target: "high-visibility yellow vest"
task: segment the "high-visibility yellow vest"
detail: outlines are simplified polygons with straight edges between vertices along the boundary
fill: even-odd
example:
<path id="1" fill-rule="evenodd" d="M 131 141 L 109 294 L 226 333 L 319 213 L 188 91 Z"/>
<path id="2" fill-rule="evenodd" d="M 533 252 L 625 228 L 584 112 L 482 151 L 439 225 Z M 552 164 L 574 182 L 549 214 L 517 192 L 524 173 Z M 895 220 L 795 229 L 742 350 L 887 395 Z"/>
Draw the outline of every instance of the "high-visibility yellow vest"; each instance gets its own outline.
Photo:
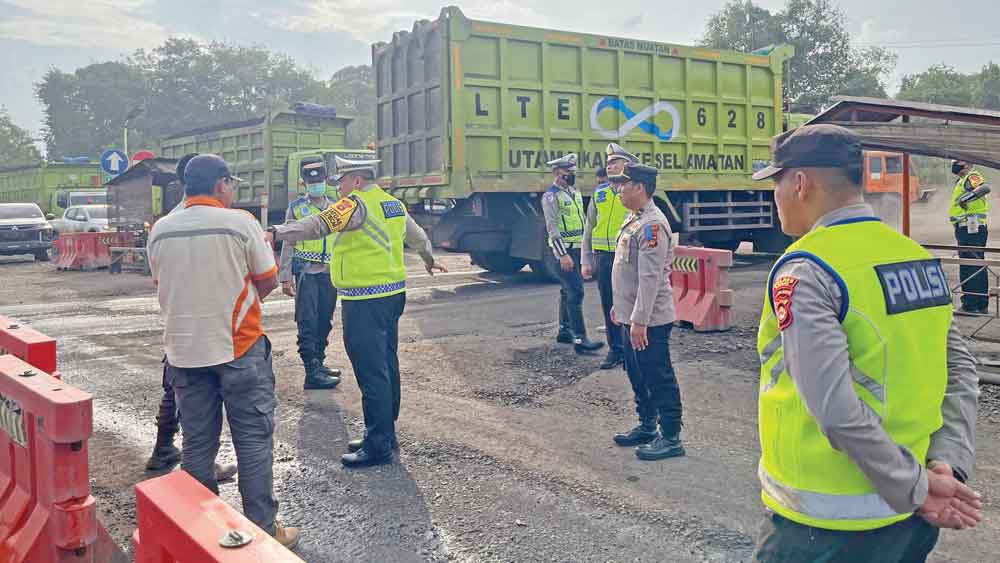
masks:
<path id="1" fill-rule="evenodd" d="M 947 383 L 947 336 L 952 318 L 951 295 L 941 264 L 919 245 L 873 218 L 848 220 L 832 226 L 817 228 L 792 245 L 775 265 L 770 277 L 758 334 L 758 350 L 761 361 L 759 403 L 759 426 L 762 454 L 758 469 L 764 503 L 778 514 L 805 525 L 834 530 L 867 530 L 883 527 L 910 517 L 911 513 L 898 514 L 884 500 L 854 462 L 846 454 L 833 448 L 799 395 L 785 366 L 781 336 L 771 289 L 776 281 L 794 294 L 794 278 L 774 280 L 775 272 L 790 259 L 802 257 L 815 261 L 835 278 L 843 295 L 839 321 L 847 337 L 851 371 L 857 396 L 881 418 L 882 426 L 895 443 L 908 449 L 920 463 L 925 463 L 931 435 L 943 425 L 941 409 Z M 787 314 L 788 303 L 778 300 L 779 315 Z"/>
<path id="2" fill-rule="evenodd" d="M 967 207 L 963 209 L 958 203 L 959 198 L 966 193 L 965 185 L 968 179 L 973 190 L 985 183 L 985 178 L 979 171 L 973 170 L 959 179 L 954 189 L 949 212 L 951 222 L 957 224 L 964 221 L 971 216 L 978 216 L 979 220 L 981 224 L 986 224 L 990 207 L 989 200 L 989 196 L 984 197 L 967 204 Z"/>
<path id="3" fill-rule="evenodd" d="M 609 183 L 594 191 L 591 204 L 596 206 L 596 221 L 591 232 L 591 245 L 593 250 L 612 252 L 616 249 L 618 235 L 628 213 L 628 209 L 621 203 L 620 196 Z"/>
<path id="4" fill-rule="evenodd" d="M 404 204 L 377 186 L 365 191 L 357 191 L 353 194 L 364 203 L 367 213 L 365 221 L 361 228 L 337 233 L 332 244 L 331 276 L 339 298 L 346 300 L 358 300 L 379 298 L 405 292 L 406 269 L 404 262 L 404 249 L 407 215 Z"/>
<path id="5" fill-rule="evenodd" d="M 557 204 L 557 221 L 562 241 L 568 244 L 581 244 L 584 227 L 584 207 L 582 195 L 576 190 L 571 195 L 555 186 L 549 187 L 549 192 L 554 194 Z"/>
<path id="6" fill-rule="evenodd" d="M 330 264 L 330 250 L 332 246 L 333 234 L 321 240 L 302 241 L 295 243 L 293 258 L 315 263 Z M 308 198 L 301 197 L 290 203 L 289 210 L 295 220 L 299 220 L 312 215 L 317 215 L 323 211 L 312 204 Z"/>

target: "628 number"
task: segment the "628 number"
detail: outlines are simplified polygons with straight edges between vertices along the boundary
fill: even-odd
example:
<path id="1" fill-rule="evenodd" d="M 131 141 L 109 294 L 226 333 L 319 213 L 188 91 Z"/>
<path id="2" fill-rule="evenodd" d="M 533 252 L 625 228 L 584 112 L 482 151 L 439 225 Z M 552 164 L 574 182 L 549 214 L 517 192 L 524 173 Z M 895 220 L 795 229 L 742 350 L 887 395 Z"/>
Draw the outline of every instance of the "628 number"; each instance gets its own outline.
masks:
<path id="1" fill-rule="evenodd" d="M 705 126 L 707 123 L 707 109 L 703 107 L 697 110 L 696 115 L 696 121 L 699 126 Z M 727 112 L 728 119 L 727 126 L 730 128 L 737 128 L 737 113 L 734 109 Z M 758 129 L 765 129 L 766 125 L 766 115 L 763 111 L 756 114 L 756 125 Z"/>

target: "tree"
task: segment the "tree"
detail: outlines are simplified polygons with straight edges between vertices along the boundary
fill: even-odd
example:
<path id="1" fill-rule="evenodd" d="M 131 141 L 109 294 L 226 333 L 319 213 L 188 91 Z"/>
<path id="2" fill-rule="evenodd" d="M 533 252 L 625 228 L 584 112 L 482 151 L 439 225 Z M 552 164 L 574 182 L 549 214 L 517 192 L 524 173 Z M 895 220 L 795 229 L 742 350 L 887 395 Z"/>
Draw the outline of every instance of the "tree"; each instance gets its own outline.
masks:
<path id="1" fill-rule="evenodd" d="M 944 64 L 939 64 L 931 67 L 925 72 L 913 75 L 906 75 L 902 78 L 900 91 L 897 95 L 897 99 L 957 106 L 972 106 L 972 81 L 971 77 L 958 72 L 953 68 Z"/>
<path id="2" fill-rule="evenodd" d="M 785 94 L 797 111 L 815 112 L 828 102 L 830 97 L 838 94 L 885 97 L 885 79 L 894 69 L 896 56 L 882 48 L 857 49 L 851 46 L 845 16 L 831 0 L 788 0 L 783 10 L 774 14 L 747 1 L 732 1 L 709 20 L 701 44 L 706 47 L 744 51 L 752 51 L 771 44 L 788 43 L 795 47 L 795 55 L 787 64 L 784 84 Z"/>
<path id="3" fill-rule="evenodd" d="M 971 102 L 974 107 L 993 110 L 1000 110 L 1000 67 L 992 61 L 985 65 L 979 75 L 973 77 L 971 87 Z"/>
<path id="4" fill-rule="evenodd" d="M 375 140 L 376 136 L 375 126 L 376 98 L 373 68 L 367 65 L 346 67 L 336 72 L 327 84 L 327 93 L 322 97 L 323 103 L 334 106 L 340 114 L 355 117 L 348 129 L 347 142 L 348 147 L 362 147 Z"/>
<path id="5" fill-rule="evenodd" d="M 42 158 L 29 132 L 19 127 L 13 123 L 6 108 L 0 105 L 0 167 L 4 167 L 31 164 L 39 162 Z"/>

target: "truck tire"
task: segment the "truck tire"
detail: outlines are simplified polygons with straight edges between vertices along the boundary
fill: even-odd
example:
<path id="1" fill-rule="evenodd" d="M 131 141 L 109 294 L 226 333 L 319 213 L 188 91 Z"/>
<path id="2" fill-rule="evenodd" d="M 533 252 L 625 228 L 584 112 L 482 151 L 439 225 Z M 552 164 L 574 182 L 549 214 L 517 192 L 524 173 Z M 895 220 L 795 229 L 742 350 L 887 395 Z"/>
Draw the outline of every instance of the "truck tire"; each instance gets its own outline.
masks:
<path id="1" fill-rule="evenodd" d="M 535 277 L 540 281 L 554 283 L 559 283 L 560 264 L 550 250 L 545 249 L 543 253 L 543 259 L 536 261 L 530 261 L 529 266 Z"/>
<path id="2" fill-rule="evenodd" d="M 35 252 L 34 253 L 34 257 L 36 261 L 41 262 L 46 262 L 50 261 L 50 257 L 47 250 L 40 250 Z"/>
<path id="3" fill-rule="evenodd" d="M 518 272 L 523 269 L 527 261 L 522 259 L 512 257 L 505 253 L 501 252 L 484 252 L 480 253 L 471 253 L 472 262 L 491 272 L 506 274 L 510 274 Z"/>

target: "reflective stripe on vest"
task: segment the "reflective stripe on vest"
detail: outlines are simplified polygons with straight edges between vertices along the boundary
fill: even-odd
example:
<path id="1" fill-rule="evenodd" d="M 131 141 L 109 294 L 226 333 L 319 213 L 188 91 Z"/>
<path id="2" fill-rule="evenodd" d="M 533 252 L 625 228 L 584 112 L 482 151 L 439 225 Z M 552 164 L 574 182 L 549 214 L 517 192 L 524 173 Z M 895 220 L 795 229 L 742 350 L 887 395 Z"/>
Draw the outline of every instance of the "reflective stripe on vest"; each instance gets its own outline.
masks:
<path id="1" fill-rule="evenodd" d="M 978 217 L 981 224 L 985 225 L 988 219 L 988 213 L 990 208 L 989 195 L 974 201 L 967 204 L 966 208 L 962 208 L 958 203 L 959 198 L 966 193 L 965 184 L 971 175 L 976 174 L 983 177 L 977 170 L 973 170 L 959 179 L 953 191 L 949 213 L 950 219 L 952 223 L 962 225 L 972 216 Z"/>
<path id="2" fill-rule="evenodd" d="M 853 220 L 812 231 L 793 244 L 771 270 L 758 333 L 758 354 L 761 360 L 758 419 L 762 452 L 759 469 L 763 502 L 778 514 L 800 524 L 834 530 L 871 530 L 909 518 L 912 513 L 895 513 L 857 466 L 843 451 L 835 450 L 807 408 L 786 368 L 782 338 L 771 301 L 771 285 L 778 269 L 791 259 L 811 260 L 833 277 L 840 290 L 842 305 L 837 315 L 847 341 L 853 389 L 864 405 L 880 418 L 883 429 L 895 443 L 907 449 L 921 464 L 925 464 L 931 435 L 942 426 L 941 408 L 947 383 L 947 338 L 952 316 L 947 280 L 941 266 L 924 248 L 876 220 Z"/>
<path id="3" fill-rule="evenodd" d="M 404 205 L 375 185 L 369 190 L 353 192 L 366 208 L 366 220 L 359 229 L 337 233 L 333 242 L 331 266 L 331 277 L 341 299 L 358 300 L 384 297 L 405 291 L 406 272 L 403 253 L 407 217 Z"/>
<path id="4" fill-rule="evenodd" d="M 621 203 L 620 196 L 609 184 L 596 190 L 592 199 L 592 205 L 596 205 L 596 221 L 591 233 L 591 246 L 594 251 L 601 251 L 612 252 L 616 249 L 618 235 L 628 214 L 628 209 Z"/>
<path id="5" fill-rule="evenodd" d="M 331 255 L 330 242 L 332 242 L 333 234 L 320 240 L 301 241 L 296 243 L 293 258 L 310 262 L 325 264 L 330 263 Z M 294 219 L 298 220 L 311 215 L 318 215 L 322 210 L 307 200 L 298 200 L 292 203 L 290 210 Z"/>

